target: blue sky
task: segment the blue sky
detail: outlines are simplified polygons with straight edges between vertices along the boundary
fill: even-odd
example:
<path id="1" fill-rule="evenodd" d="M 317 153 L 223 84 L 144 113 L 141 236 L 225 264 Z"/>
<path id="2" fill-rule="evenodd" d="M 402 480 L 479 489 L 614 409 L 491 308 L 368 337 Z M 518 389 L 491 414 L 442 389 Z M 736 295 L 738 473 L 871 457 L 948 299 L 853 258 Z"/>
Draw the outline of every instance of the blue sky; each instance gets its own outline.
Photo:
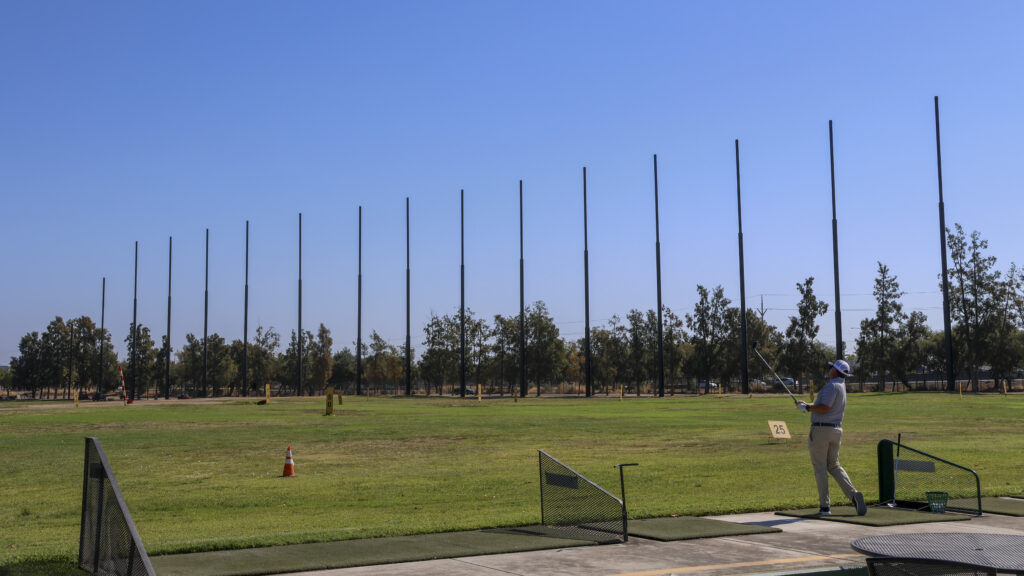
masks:
<path id="1" fill-rule="evenodd" d="M 303 328 L 327 324 L 339 349 L 356 340 L 357 208 L 363 206 L 363 327 L 399 345 L 405 335 L 405 197 L 411 200 L 413 344 L 417 348 L 430 313 L 454 313 L 459 305 L 459 189 L 466 189 L 466 303 L 481 317 L 518 312 L 518 181 L 524 180 L 526 301 L 544 300 L 566 338 L 584 334 L 582 168 L 587 166 L 592 325 L 632 309 L 656 307 L 652 154 L 658 154 L 664 302 L 681 316 L 693 309 L 697 284 L 722 287 L 739 304 L 734 139 L 740 139 L 747 305 L 769 307 L 767 320 L 784 329 L 798 299 L 795 283 L 814 275 L 817 295 L 833 303 L 828 120 L 834 120 L 844 338 L 851 348 L 860 319 L 874 311 L 872 291 L 878 260 L 888 265 L 907 293 L 903 302 L 941 328 L 938 204 L 933 96 L 940 96 L 946 218 L 983 234 L 1002 269 L 1021 258 L 1017 233 L 1022 206 L 1024 3 L 1016 2 L 245 2 L 51 2 L 0 3 L 0 187 L 4 217 L 0 232 L 0 364 L 16 354 L 20 336 L 44 328 L 54 316 L 99 318 L 102 277 L 107 277 L 107 322 L 120 351 L 131 320 L 134 243 L 139 241 L 139 320 L 159 338 L 166 330 L 168 237 L 174 238 L 172 343 L 203 330 L 204 232 L 210 230 L 210 330 L 230 340 L 242 337 L 245 223 L 250 220 L 250 326 L 274 326 L 285 340 L 297 324 L 298 214 L 303 213 Z M 818 337 L 835 343 L 832 310 Z"/>

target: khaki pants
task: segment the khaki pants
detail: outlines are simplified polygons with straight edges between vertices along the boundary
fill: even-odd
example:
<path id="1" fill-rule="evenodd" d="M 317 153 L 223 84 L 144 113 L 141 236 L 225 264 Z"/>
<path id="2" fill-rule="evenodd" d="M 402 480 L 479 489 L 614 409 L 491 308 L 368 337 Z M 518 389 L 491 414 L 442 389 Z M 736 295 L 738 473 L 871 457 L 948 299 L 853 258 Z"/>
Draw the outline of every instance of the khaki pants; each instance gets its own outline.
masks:
<path id="1" fill-rule="evenodd" d="M 846 472 L 839 463 L 839 453 L 842 436 L 842 428 L 812 426 L 809 437 L 808 445 L 815 476 L 819 498 L 819 506 L 823 508 L 830 508 L 830 502 L 828 477 L 830 473 L 844 494 L 852 501 L 856 490 Z"/>

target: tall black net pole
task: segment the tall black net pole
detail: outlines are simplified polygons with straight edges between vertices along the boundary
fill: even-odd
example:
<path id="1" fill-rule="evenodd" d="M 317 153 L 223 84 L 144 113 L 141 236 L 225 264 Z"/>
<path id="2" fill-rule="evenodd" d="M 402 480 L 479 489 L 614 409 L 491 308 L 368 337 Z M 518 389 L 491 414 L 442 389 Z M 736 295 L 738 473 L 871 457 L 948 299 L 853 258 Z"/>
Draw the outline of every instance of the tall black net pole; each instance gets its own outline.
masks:
<path id="1" fill-rule="evenodd" d="M 203 376 L 202 381 L 203 385 L 202 396 L 207 398 L 208 394 L 208 284 L 209 262 L 209 230 L 207 227 L 206 232 L 205 282 L 204 287 L 204 325 L 203 348 Z"/>
<path id="2" fill-rule="evenodd" d="M 460 251 L 461 255 L 460 276 L 460 397 L 465 397 L 466 387 L 466 346 L 465 323 L 465 276 L 464 253 L 464 190 L 460 190 Z"/>
<path id="3" fill-rule="evenodd" d="M 248 283 L 249 273 L 249 222 L 247 219 L 246 224 L 245 249 L 245 274 L 244 297 L 243 332 L 243 362 L 242 385 L 242 392 L 243 396 L 247 396 L 249 387 L 248 382 L 248 321 L 249 299 L 249 287 Z"/>
<path id="4" fill-rule="evenodd" d="M 589 285 L 589 264 L 588 241 L 587 208 L 587 190 L 586 167 L 583 167 L 583 205 L 584 227 L 584 270 L 585 306 L 585 396 L 589 398 L 592 394 L 592 384 L 590 326 Z"/>
<path id="5" fill-rule="evenodd" d="M 104 350 L 106 342 L 105 319 L 105 276 L 102 280 L 101 305 L 101 323 L 99 349 L 99 363 L 98 361 L 99 371 L 97 381 L 97 393 L 103 393 L 104 359 Z"/>
<path id="6" fill-rule="evenodd" d="M 172 300 L 171 296 L 172 278 L 172 260 L 173 238 L 169 236 L 168 278 L 168 294 L 167 317 L 167 338 L 166 345 L 167 345 L 165 361 L 165 373 L 164 398 L 169 400 L 170 382 L 170 375 L 171 341 L 171 322 Z"/>
<path id="7" fill-rule="evenodd" d="M 749 394 L 748 354 L 747 349 L 747 321 L 746 316 L 744 262 L 741 201 L 739 141 L 735 139 L 735 147 L 737 194 L 738 232 L 740 287 L 741 313 L 740 317 L 741 339 L 741 361 L 742 371 L 741 394 Z"/>
<path id="8" fill-rule="evenodd" d="M 835 316 L 836 348 L 837 358 L 844 358 L 844 348 L 842 336 L 842 329 L 840 295 L 839 261 L 838 252 L 838 230 L 837 217 L 834 160 L 833 124 L 830 119 L 829 126 L 830 160 L 832 207 L 832 228 L 835 296 Z"/>
<path id="9" fill-rule="evenodd" d="M 131 356 L 130 360 L 131 372 L 131 379 L 129 395 L 129 399 L 133 401 L 136 397 L 137 375 L 136 365 L 137 347 L 137 288 L 138 266 L 138 241 L 135 241 L 135 248 L 134 281 L 133 298 L 133 317 L 131 335 Z"/>
<path id="10" fill-rule="evenodd" d="M 526 367 L 525 332 L 525 300 L 524 277 L 524 238 L 523 215 L 523 183 L 521 179 L 519 182 L 519 213 L 520 235 L 520 304 L 519 327 L 519 396 L 525 398 L 527 394 Z"/>
<path id="11" fill-rule="evenodd" d="M 663 330 L 662 303 L 661 264 L 660 235 L 660 225 L 657 158 L 656 153 L 653 157 L 654 163 L 655 220 L 656 228 L 656 273 L 657 295 L 657 348 L 658 390 L 659 397 L 664 397 L 665 380 L 664 363 Z"/>
<path id="12" fill-rule="evenodd" d="M 406 251 L 407 255 L 406 278 L 406 329 L 405 352 L 405 369 L 406 391 L 407 396 L 412 394 L 411 342 L 411 286 L 410 263 L 410 220 L 409 197 L 406 197 Z"/>
<path id="13" fill-rule="evenodd" d="M 356 395 L 362 395 L 362 355 L 361 332 L 362 292 L 362 277 L 361 273 L 362 253 L 362 209 L 360 205 L 358 208 L 358 243 L 357 266 L 357 329 L 356 352 Z"/>
<path id="14" fill-rule="evenodd" d="M 937 168 L 938 172 L 939 212 L 941 257 L 941 269 L 942 273 L 944 333 L 945 341 L 947 377 L 947 391 L 956 391 L 956 377 L 954 369 L 954 355 L 952 337 L 949 296 L 949 287 L 947 263 L 946 232 L 942 181 L 939 106 L 938 97 L 934 96 L 934 101 L 936 136 Z"/>
<path id="15" fill-rule="evenodd" d="M 299 213 L 298 259 L 298 322 L 297 345 L 297 388 L 296 390 L 298 397 L 303 395 L 303 348 L 302 313 L 302 214 Z"/>

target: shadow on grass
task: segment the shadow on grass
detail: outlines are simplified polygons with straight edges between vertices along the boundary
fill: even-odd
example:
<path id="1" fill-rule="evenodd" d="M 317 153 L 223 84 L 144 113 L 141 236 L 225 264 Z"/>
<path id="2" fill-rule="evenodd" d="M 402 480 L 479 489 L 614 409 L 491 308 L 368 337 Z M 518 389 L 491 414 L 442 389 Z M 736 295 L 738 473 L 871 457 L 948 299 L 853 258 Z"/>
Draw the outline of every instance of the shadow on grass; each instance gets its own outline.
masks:
<path id="1" fill-rule="evenodd" d="M 74 559 L 51 559 L 23 559 L 0 565 L 0 576 L 88 576 L 88 573 L 79 569 Z"/>

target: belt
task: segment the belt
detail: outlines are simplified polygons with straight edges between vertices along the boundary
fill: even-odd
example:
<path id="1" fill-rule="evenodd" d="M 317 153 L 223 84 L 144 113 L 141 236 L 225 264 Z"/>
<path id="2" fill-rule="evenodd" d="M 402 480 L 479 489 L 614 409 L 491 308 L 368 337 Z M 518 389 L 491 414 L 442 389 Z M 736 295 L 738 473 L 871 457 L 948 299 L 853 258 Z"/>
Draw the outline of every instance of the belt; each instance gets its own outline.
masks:
<path id="1" fill-rule="evenodd" d="M 841 428 L 841 424 L 823 423 L 818 422 L 820 423 L 812 423 L 811 426 L 827 427 L 836 428 Z"/>

